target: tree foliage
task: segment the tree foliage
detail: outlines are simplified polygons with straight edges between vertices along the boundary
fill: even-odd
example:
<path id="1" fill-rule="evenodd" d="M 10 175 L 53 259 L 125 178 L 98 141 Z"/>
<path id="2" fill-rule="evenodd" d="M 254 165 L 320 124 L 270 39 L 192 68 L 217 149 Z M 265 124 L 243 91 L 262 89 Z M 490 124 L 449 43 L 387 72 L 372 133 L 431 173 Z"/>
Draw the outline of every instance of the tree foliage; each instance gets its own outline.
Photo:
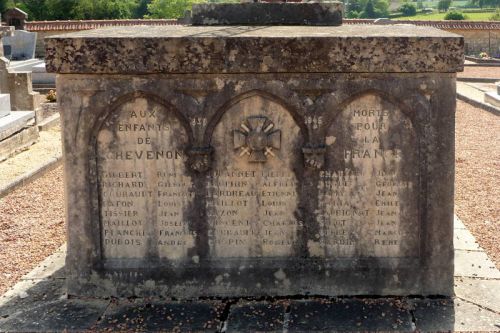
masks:
<path id="1" fill-rule="evenodd" d="M 347 16 L 350 18 L 372 18 L 389 17 L 389 3 L 385 0 L 352 0 L 349 6 Z"/>
<path id="2" fill-rule="evenodd" d="M 462 12 L 454 10 L 450 10 L 452 11 L 447 12 L 444 18 L 444 20 L 465 20 L 466 18 L 466 17 Z"/>
<path id="3" fill-rule="evenodd" d="M 15 6 L 12 0 L 0 0 L 0 13 L 2 13 L 8 9 Z"/>
<path id="4" fill-rule="evenodd" d="M 500 11 L 498 8 L 492 16 L 490 16 L 489 20 L 492 21 L 500 21 Z"/>
<path id="5" fill-rule="evenodd" d="M 480 8 L 487 7 L 493 7 L 497 8 L 500 7 L 500 0 L 471 0 L 471 3 L 480 7 Z"/>
<path id="6" fill-rule="evenodd" d="M 440 0 L 438 3 L 438 11 L 440 12 L 444 12 L 448 10 L 451 4 L 451 0 Z"/>
<path id="7" fill-rule="evenodd" d="M 203 0 L 153 0 L 148 6 L 149 17 L 154 18 L 178 18 L 183 17 L 186 10 L 190 10 L 193 4 L 198 3 L 207 2 Z"/>
<path id="8" fill-rule="evenodd" d="M 138 5 L 137 0 L 79 0 L 73 10 L 73 17 L 76 19 L 124 19 L 132 17 Z"/>
<path id="9" fill-rule="evenodd" d="M 410 3 L 405 3 L 399 7 L 399 11 L 405 16 L 415 16 L 417 12 L 416 6 Z"/>
<path id="10" fill-rule="evenodd" d="M 141 18 L 148 14 L 148 6 L 153 0 L 0 0 L 0 12 L 4 12 L 6 9 L 17 7 L 28 13 L 30 20 L 63 20 L 86 19 L 118 19 Z"/>

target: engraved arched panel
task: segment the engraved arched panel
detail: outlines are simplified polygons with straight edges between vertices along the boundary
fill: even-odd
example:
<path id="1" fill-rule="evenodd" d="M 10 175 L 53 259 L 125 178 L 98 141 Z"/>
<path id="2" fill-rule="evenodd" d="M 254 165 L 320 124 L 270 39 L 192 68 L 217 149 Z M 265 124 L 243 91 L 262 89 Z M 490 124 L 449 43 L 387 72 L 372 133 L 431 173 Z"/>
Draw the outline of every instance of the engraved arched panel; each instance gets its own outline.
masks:
<path id="1" fill-rule="evenodd" d="M 418 137 L 410 119 L 395 105 L 385 100 L 377 94 L 370 93 L 357 98 L 348 104 L 335 119 L 327 131 L 326 138 L 327 152 L 325 169 L 321 172 L 319 187 L 320 204 L 318 218 L 321 225 L 321 241 L 326 256 L 335 257 L 418 257 L 419 249 L 419 159 Z"/>
<path id="2" fill-rule="evenodd" d="M 148 98 L 140 97 L 121 104 L 103 123 L 96 137 L 96 157 L 99 185 L 102 257 L 106 259 L 136 259 L 142 261 L 157 259 L 180 259 L 186 256 L 189 249 L 194 246 L 195 233 L 191 231 L 185 216 L 194 197 L 191 177 L 186 174 L 185 152 L 189 139 L 185 128 L 174 114 L 164 106 Z"/>
<path id="3" fill-rule="evenodd" d="M 296 217 L 299 199 L 297 174 L 301 168 L 301 150 L 303 140 L 300 129 L 288 111 L 279 104 L 258 95 L 241 100 L 226 111 L 214 129 L 211 141 L 214 152 L 213 168 L 208 176 L 207 199 L 207 217 L 209 229 L 209 244 L 211 257 L 284 257 L 296 254 L 298 223 Z"/>

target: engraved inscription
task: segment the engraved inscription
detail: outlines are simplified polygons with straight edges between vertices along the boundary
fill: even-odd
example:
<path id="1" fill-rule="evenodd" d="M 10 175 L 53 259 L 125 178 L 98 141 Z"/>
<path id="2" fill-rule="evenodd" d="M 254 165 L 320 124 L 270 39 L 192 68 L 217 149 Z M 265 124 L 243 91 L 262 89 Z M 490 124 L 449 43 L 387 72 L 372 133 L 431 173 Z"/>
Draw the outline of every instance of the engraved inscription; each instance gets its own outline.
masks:
<path id="1" fill-rule="evenodd" d="M 407 257 L 418 256 L 419 233 L 418 196 L 418 147 L 415 131 L 409 118 L 394 105 L 385 101 L 377 95 L 366 95 L 349 104 L 343 112 L 337 117 L 327 133 L 328 156 L 326 168 L 320 172 L 319 193 L 320 208 L 317 217 L 321 225 L 320 244 L 326 256 L 341 257 L 369 256 L 382 257 Z M 317 255 L 324 255 L 317 250 L 319 244 L 310 244 Z"/>
<path id="2" fill-rule="evenodd" d="M 186 256 L 188 249 L 194 246 L 195 233 L 191 231 L 183 215 L 194 197 L 191 178 L 185 175 L 185 148 L 188 142 L 187 134 L 177 118 L 159 104 L 144 98 L 138 98 L 119 107 L 104 123 L 97 136 L 97 156 L 100 202 L 102 252 L 105 259 L 124 258 L 159 258 L 178 259 Z"/>
<path id="3" fill-rule="evenodd" d="M 211 144 L 214 149 L 214 166 L 207 176 L 207 209 L 209 229 L 209 243 L 212 257 L 265 257 L 293 255 L 296 243 L 298 223 L 295 213 L 298 200 L 297 187 L 297 178 L 293 167 L 302 145 L 299 129 L 290 115 L 282 106 L 258 96 L 241 101 L 226 112 L 214 130 Z M 249 137 L 253 133 L 265 134 L 265 146 L 273 149 L 267 154 L 262 140 L 248 144 Z M 249 158 L 241 158 L 240 154 L 247 147 L 249 151 Z M 274 129 L 287 129 L 285 134 Z M 234 129 L 240 129 L 243 133 L 235 134 Z M 241 130 L 243 123 L 249 130 Z M 258 156 L 254 155 L 255 159 L 250 158 L 255 151 Z M 254 163 L 257 159 L 266 163 Z"/>

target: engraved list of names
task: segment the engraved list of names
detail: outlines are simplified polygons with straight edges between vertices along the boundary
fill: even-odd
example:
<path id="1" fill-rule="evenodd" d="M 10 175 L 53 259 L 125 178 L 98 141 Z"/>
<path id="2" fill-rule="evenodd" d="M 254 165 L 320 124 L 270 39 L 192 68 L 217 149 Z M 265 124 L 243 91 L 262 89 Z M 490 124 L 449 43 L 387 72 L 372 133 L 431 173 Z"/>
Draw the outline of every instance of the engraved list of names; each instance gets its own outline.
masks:
<path id="1" fill-rule="evenodd" d="M 103 255 L 105 259 L 130 258 L 158 258 L 179 259 L 185 257 L 189 248 L 194 247 L 195 232 L 191 231 L 183 215 L 194 196 L 190 177 L 185 175 L 184 149 L 188 141 L 187 134 L 177 119 L 162 106 L 146 99 L 140 98 L 124 104 L 109 116 L 101 128 L 97 138 L 97 155 L 100 198 L 101 232 Z"/>

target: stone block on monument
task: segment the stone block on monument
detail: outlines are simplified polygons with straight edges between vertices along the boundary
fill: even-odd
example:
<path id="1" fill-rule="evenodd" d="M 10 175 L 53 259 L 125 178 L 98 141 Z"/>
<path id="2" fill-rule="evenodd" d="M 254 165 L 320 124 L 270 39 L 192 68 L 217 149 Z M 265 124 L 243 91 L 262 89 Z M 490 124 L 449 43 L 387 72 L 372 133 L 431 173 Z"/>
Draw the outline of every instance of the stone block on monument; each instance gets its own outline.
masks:
<path id="1" fill-rule="evenodd" d="M 370 26 L 353 25 L 332 27 L 290 26 L 199 26 L 110 28 L 49 37 L 46 52 L 47 72 L 57 73 L 58 97 L 61 108 L 66 171 L 73 176 L 66 182 L 68 229 L 68 286 L 70 294 L 102 297 L 117 296 L 170 296 L 182 298 L 256 296 L 325 295 L 453 295 L 453 223 L 455 72 L 463 70 L 463 37 L 435 29 L 408 25 Z"/>
<path id="2" fill-rule="evenodd" d="M 193 6 L 192 13 L 192 24 L 195 25 L 302 25 L 337 26 L 342 24 L 342 3 L 337 1 L 302 3 L 300 1 L 296 2 L 270 2 L 223 3 L 219 3 L 197 4 Z"/>

